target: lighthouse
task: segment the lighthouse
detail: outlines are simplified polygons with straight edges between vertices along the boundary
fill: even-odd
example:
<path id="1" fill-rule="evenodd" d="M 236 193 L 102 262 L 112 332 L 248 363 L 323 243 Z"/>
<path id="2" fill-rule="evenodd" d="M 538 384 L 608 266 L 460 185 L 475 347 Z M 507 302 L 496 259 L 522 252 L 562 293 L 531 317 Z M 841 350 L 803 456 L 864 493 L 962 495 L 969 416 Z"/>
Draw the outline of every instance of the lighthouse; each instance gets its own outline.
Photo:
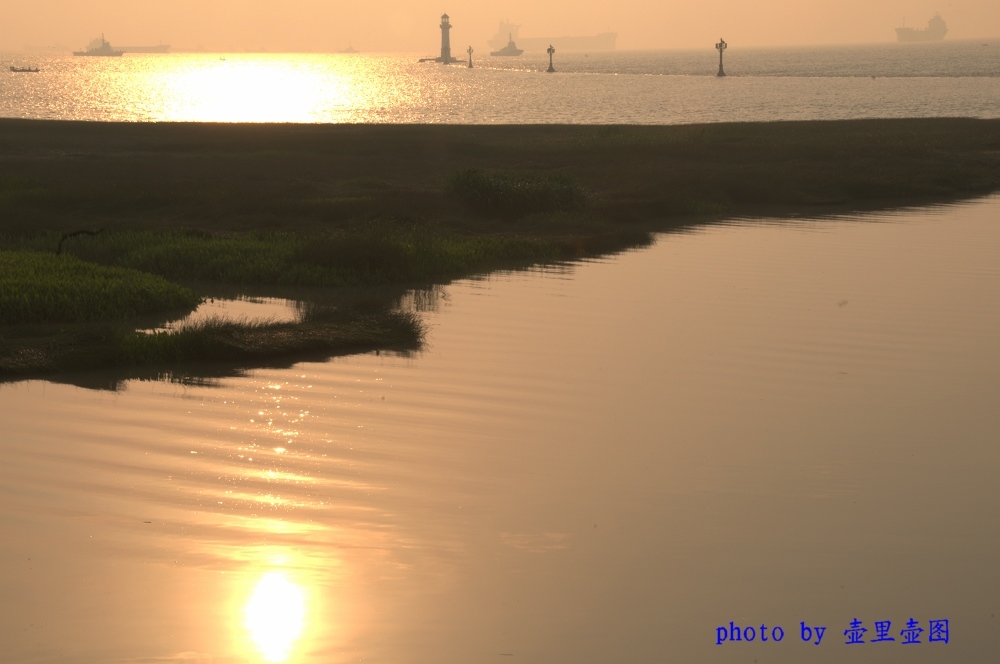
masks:
<path id="1" fill-rule="evenodd" d="M 446 13 L 441 15 L 441 21 L 440 25 L 441 31 L 441 52 L 439 57 L 435 57 L 420 58 L 418 62 L 440 62 L 444 64 L 451 64 L 459 61 L 452 56 L 450 44 L 450 31 L 452 27 L 449 17 Z"/>
<path id="2" fill-rule="evenodd" d="M 444 65 L 452 62 L 450 46 L 450 33 L 451 25 L 449 20 L 449 16 L 446 13 L 441 16 L 441 22 L 440 26 L 441 30 L 441 53 L 440 60 Z"/>

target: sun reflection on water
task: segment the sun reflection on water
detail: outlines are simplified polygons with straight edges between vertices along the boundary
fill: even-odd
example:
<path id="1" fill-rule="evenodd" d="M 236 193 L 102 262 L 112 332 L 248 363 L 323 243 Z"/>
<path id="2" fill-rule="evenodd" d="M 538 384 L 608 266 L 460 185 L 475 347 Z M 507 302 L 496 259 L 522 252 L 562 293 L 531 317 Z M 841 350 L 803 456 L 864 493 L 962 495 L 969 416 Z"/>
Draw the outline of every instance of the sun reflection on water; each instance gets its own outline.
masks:
<path id="1" fill-rule="evenodd" d="M 283 571 L 272 571 L 265 574 L 258 582 L 244 609 L 245 620 L 244 624 L 262 657 L 269 662 L 284 662 L 288 660 L 295 644 L 303 632 L 306 618 L 306 593 L 301 586 L 289 580 Z"/>
<path id="2" fill-rule="evenodd" d="M 316 122 L 365 106 L 372 89 L 347 62 L 307 56 L 294 58 L 274 56 L 247 56 L 231 55 L 213 62 L 204 57 L 178 59 L 174 65 L 141 82 L 160 103 L 159 114 L 170 120 L 188 120 L 193 119 L 224 122 Z"/>

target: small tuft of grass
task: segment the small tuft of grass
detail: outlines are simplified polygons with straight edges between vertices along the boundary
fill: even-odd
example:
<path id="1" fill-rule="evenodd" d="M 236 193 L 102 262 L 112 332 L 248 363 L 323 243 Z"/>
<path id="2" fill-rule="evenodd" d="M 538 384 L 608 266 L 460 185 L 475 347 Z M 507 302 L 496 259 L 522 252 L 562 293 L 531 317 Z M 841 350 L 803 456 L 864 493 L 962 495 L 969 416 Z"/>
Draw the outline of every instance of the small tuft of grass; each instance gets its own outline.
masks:
<path id="1" fill-rule="evenodd" d="M 151 313 L 192 308 L 201 300 L 191 290 L 171 283 L 160 277 L 135 270 L 88 263 L 72 256 L 57 256 L 49 253 L 0 251 L 0 324 L 7 325 L 48 323 L 73 323 L 102 320 L 123 320 Z"/>
<path id="2" fill-rule="evenodd" d="M 0 382 L 28 375 L 121 367 L 174 366 L 181 363 L 227 362 L 254 363 L 281 357 L 329 357 L 334 355 L 383 349 L 406 352 L 418 349 L 424 336 L 424 327 L 420 317 L 411 312 L 383 311 L 324 312 L 300 323 L 286 323 L 237 321 L 215 318 L 184 326 L 178 329 L 149 334 L 135 331 L 126 323 L 89 323 L 62 330 L 54 326 L 29 330 L 8 328 L 7 332 L 22 336 L 0 336 Z"/>
<path id="3" fill-rule="evenodd" d="M 532 213 L 561 212 L 581 209 L 585 204 L 584 190 L 570 177 L 559 174 L 541 174 L 526 172 L 487 172 L 474 168 L 468 168 L 453 174 L 448 181 L 448 190 L 470 207 L 482 213 L 505 216 L 521 216 Z"/>
<path id="4" fill-rule="evenodd" d="M 300 323 L 253 322 L 211 318 L 173 330 L 148 334 L 131 332 L 120 335 L 115 341 L 116 365 L 127 366 L 202 361 L 233 361 L 261 359 L 314 352 L 333 353 L 353 352 L 383 348 L 417 348 L 424 335 L 423 323 L 414 313 L 393 311 L 376 311 L 334 317 L 328 315 L 329 320 L 312 320 Z"/>

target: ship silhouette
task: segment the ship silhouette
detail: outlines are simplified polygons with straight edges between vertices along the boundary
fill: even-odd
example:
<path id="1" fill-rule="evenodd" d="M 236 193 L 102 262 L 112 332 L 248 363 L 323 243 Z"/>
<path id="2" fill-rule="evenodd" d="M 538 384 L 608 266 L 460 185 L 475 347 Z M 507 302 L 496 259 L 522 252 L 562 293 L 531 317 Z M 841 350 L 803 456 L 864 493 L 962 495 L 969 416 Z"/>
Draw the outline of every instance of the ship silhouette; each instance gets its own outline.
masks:
<path id="1" fill-rule="evenodd" d="M 904 27 L 896 28 L 897 38 L 899 42 L 916 42 L 939 41 L 943 39 L 948 30 L 945 21 L 941 18 L 939 14 L 935 14 L 928 22 L 927 28 L 922 30 Z"/>
<path id="2" fill-rule="evenodd" d="M 552 46 L 561 52 L 590 52 L 615 50 L 617 36 L 617 32 L 606 32 L 588 36 L 536 37 L 523 37 L 519 36 L 520 25 L 513 24 L 508 21 L 504 21 L 499 24 L 497 33 L 487 43 L 492 47 L 501 51 L 505 45 L 516 42 L 522 51 L 533 52 L 545 52 L 548 47 Z"/>
<path id="3" fill-rule="evenodd" d="M 125 52 L 122 50 L 117 50 L 112 48 L 111 44 L 104 39 L 103 33 L 100 38 L 92 40 L 86 51 L 74 51 L 73 56 L 92 56 L 115 57 L 120 57 Z"/>
<path id="4" fill-rule="evenodd" d="M 511 34 L 508 34 L 509 40 L 506 46 L 496 51 L 491 51 L 490 56 L 518 56 L 524 53 L 522 49 L 517 48 Z"/>

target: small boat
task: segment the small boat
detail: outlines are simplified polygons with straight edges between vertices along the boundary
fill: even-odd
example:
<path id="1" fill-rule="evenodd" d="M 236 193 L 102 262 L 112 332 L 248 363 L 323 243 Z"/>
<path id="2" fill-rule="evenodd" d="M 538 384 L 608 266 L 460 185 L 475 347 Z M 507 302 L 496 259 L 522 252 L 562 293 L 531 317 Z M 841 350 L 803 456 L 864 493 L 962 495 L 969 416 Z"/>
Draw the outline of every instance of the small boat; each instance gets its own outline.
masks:
<path id="1" fill-rule="evenodd" d="M 37 67 L 33 68 L 29 66 L 30 67 L 22 67 L 10 66 L 10 71 L 17 73 L 36 73 L 40 71 Z"/>
<path id="2" fill-rule="evenodd" d="M 523 50 L 517 48 L 512 38 L 512 35 L 509 34 L 509 40 L 507 45 L 499 50 L 490 53 L 491 56 L 518 56 L 522 54 Z"/>

